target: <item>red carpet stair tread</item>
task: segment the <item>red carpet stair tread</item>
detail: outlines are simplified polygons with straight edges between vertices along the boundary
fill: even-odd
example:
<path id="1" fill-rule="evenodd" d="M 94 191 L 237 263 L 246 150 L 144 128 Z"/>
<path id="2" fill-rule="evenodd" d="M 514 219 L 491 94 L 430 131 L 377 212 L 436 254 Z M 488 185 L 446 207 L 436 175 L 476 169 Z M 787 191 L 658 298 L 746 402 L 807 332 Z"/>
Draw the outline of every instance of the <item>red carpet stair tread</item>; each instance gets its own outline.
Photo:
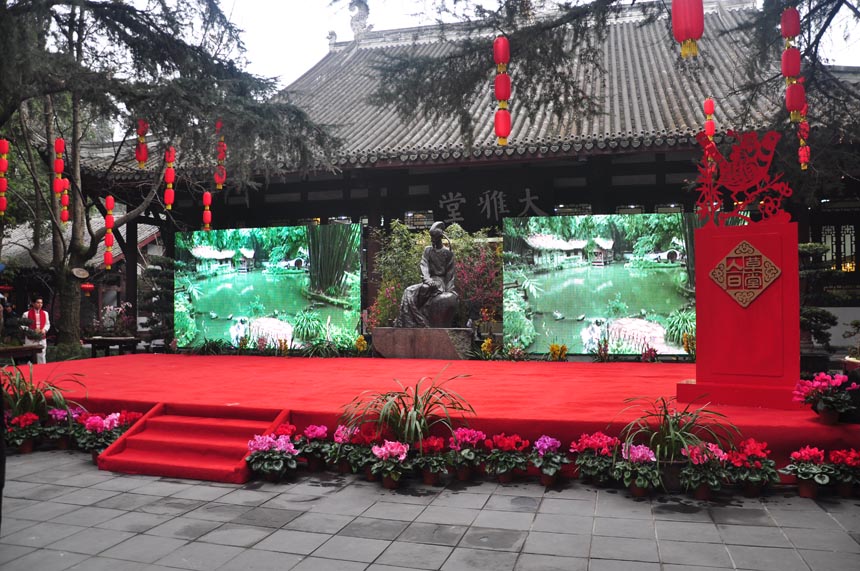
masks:
<path id="1" fill-rule="evenodd" d="M 256 434 L 262 434 L 287 418 L 288 411 L 227 408 L 227 418 L 223 408 L 216 412 L 209 407 L 181 407 L 159 404 L 132 429 L 105 451 L 98 459 L 100 469 L 118 472 L 237 483 L 249 481 L 250 474 L 245 462 L 248 441 Z"/>

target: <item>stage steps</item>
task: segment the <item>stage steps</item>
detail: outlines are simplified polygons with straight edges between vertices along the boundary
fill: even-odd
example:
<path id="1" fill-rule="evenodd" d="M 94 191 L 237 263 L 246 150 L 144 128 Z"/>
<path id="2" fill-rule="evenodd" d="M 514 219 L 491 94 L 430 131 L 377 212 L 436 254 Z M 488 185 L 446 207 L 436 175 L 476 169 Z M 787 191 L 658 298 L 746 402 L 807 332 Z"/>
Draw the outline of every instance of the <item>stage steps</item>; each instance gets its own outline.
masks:
<path id="1" fill-rule="evenodd" d="M 132 474 L 142 474 L 243 484 L 251 478 L 244 459 L 247 454 L 247 443 L 256 434 L 262 434 L 289 419 L 288 410 L 167 404 L 159 402 L 133 427 L 98 457 L 99 469 Z"/>

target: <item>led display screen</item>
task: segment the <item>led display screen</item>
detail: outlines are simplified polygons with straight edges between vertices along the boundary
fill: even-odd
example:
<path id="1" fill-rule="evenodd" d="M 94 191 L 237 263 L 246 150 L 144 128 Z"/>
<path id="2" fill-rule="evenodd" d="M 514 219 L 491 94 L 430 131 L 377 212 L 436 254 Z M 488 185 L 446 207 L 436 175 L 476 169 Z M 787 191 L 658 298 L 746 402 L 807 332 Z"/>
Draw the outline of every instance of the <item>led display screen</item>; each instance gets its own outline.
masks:
<path id="1" fill-rule="evenodd" d="M 562 216 L 506 219 L 504 223 L 504 299 L 503 322 L 505 343 L 518 345 L 529 353 L 548 353 L 551 344 L 566 345 L 570 354 L 596 354 L 599 348 L 611 354 L 640 354 L 652 348 L 659 355 L 685 354 L 684 339 L 695 333 L 695 282 L 692 234 L 696 221 L 692 214 L 661 214 Z"/>

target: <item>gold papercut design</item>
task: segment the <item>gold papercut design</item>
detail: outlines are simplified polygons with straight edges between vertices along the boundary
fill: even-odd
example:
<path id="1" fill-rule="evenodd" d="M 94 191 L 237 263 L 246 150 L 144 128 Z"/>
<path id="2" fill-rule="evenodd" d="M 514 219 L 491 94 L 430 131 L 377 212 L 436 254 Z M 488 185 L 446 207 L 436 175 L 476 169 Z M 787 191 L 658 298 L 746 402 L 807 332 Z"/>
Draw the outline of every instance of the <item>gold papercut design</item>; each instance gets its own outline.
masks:
<path id="1" fill-rule="evenodd" d="M 747 241 L 742 241 L 711 270 L 710 275 L 713 280 L 743 307 L 747 307 L 771 284 L 781 275 L 781 269 L 755 247 Z"/>

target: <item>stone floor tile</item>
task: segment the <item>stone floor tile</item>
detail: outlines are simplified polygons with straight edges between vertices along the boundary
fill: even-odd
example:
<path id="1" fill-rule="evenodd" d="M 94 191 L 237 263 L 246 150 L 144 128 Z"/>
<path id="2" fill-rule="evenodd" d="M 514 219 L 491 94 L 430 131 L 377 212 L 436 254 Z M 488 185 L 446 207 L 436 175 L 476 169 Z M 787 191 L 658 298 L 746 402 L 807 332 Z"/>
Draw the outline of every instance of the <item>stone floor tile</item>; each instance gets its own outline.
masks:
<path id="1" fill-rule="evenodd" d="M 217 503 L 210 503 L 201 505 L 201 502 L 190 500 L 181 500 L 177 499 L 172 501 L 181 502 L 192 502 L 200 506 L 184 513 L 186 517 L 211 521 L 227 522 L 235 519 L 250 511 L 251 507 Z M 142 511 L 150 511 L 148 506 L 143 506 Z"/>
<path id="2" fill-rule="evenodd" d="M 303 557 L 298 555 L 253 549 L 245 549 L 238 555 L 221 566 L 216 569 L 219 571 L 287 571 L 291 569 L 301 561 Z"/>
<path id="3" fill-rule="evenodd" d="M 588 559 L 547 555 L 523 553 L 518 559 L 514 568 L 517 571 L 587 571 L 588 567 Z"/>
<path id="4" fill-rule="evenodd" d="M 852 553 L 819 551 L 815 550 L 800 550 L 799 553 L 813 571 L 848 571 L 856 568 L 858 560 L 857 555 Z"/>
<path id="5" fill-rule="evenodd" d="M 709 512 L 714 523 L 721 524 L 768 526 L 775 526 L 776 524 L 765 509 L 751 509 L 732 507 L 711 507 Z"/>
<path id="6" fill-rule="evenodd" d="M 484 507 L 491 495 L 492 494 L 486 493 L 454 492 L 446 489 L 439 493 L 437 497 L 429 505 L 436 506 L 479 509 Z"/>
<path id="7" fill-rule="evenodd" d="M 80 507 L 70 512 L 50 520 L 54 523 L 63 523 L 88 527 L 97 525 L 110 520 L 127 513 L 126 511 L 120 510 L 89 506 L 85 507 Z"/>
<path id="8" fill-rule="evenodd" d="M 38 521 L 49 521 L 68 513 L 73 513 L 81 508 L 71 504 L 58 503 L 53 501 L 45 501 L 43 502 L 31 503 L 11 512 L 10 515 L 16 519 L 20 519 Z"/>
<path id="9" fill-rule="evenodd" d="M 614 537 L 622 537 L 644 539 L 653 539 L 656 537 L 655 532 L 655 522 L 644 520 L 631 520 L 619 518 L 594 517 L 594 535 L 598 535 Z"/>
<path id="10" fill-rule="evenodd" d="M 106 529 L 92 528 L 88 528 L 79 532 L 53 543 L 50 548 L 66 551 L 91 555 L 96 555 L 113 546 L 134 536 L 131 532 L 118 531 Z"/>
<path id="11" fill-rule="evenodd" d="M 218 498 L 218 503 L 232 504 L 244 506 L 255 507 L 262 505 L 278 495 L 277 493 L 238 489 L 230 492 Z"/>
<path id="12" fill-rule="evenodd" d="M 722 539 L 726 544 L 768 547 L 790 548 L 792 545 L 785 535 L 782 529 L 775 527 L 764 527 L 733 525 L 725 525 L 721 524 L 717 526 Z"/>
<path id="13" fill-rule="evenodd" d="M 659 540 L 659 550 L 661 562 L 682 565 L 692 565 L 732 569 L 733 564 L 725 545 L 721 544 L 694 542 L 668 541 Z"/>
<path id="14" fill-rule="evenodd" d="M 83 561 L 89 557 L 85 554 L 75 553 L 64 551 L 48 549 L 38 549 L 3 564 L 2 571 L 62 571 Z"/>
<path id="15" fill-rule="evenodd" d="M 31 499 L 41 501 L 53 500 L 70 492 L 76 489 L 70 487 L 48 484 L 45 484 L 36 486 L 23 491 L 18 497 L 22 499 Z M 7 479 L 9 476 L 7 473 Z"/>
<path id="16" fill-rule="evenodd" d="M 655 540 L 594 536 L 591 542 L 590 558 L 599 559 L 612 559 L 649 562 L 659 562 L 657 544 Z"/>
<path id="17" fill-rule="evenodd" d="M 835 530 L 840 529 L 840 525 L 834 517 L 820 509 L 810 510 L 791 510 L 779 508 L 768 508 L 768 513 L 778 526 L 785 528 L 829 529 Z"/>
<path id="18" fill-rule="evenodd" d="M 148 505 L 163 499 L 158 496 L 147 495 L 132 493 L 122 493 L 97 503 L 95 506 L 104 508 L 130 511 L 137 510 L 146 505 Z"/>
<path id="19" fill-rule="evenodd" d="M 399 541 L 453 546 L 457 544 L 468 529 L 467 526 L 441 524 L 417 522 L 412 522 L 403 532 L 398 538 Z"/>
<path id="20" fill-rule="evenodd" d="M 165 515 L 181 515 L 199 509 L 205 508 L 205 502 L 195 500 L 191 500 L 169 497 L 164 497 L 144 505 L 139 508 L 141 512 Z"/>
<path id="21" fill-rule="evenodd" d="M 69 568 L 69 571 L 152 571 L 154 567 L 144 563 L 120 560 L 98 556 L 94 556 L 87 559 Z"/>
<path id="22" fill-rule="evenodd" d="M 542 514 L 538 513 L 535 517 L 532 526 L 532 530 L 537 531 L 541 531 L 572 534 L 591 534 L 593 529 L 594 522 L 594 518 L 587 516 L 573 516 L 553 514 Z"/>
<path id="23" fill-rule="evenodd" d="M 390 545 L 391 541 L 344 536 L 334 536 L 312 553 L 314 557 L 371 563 Z"/>
<path id="24" fill-rule="evenodd" d="M 11 514 L 16 511 L 24 508 L 33 506 L 42 502 L 35 500 L 9 497 L 4 495 L 2 510 L 2 515 Z"/>
<path id="25" fill-rule="evenodd" d="M 165 522 L 146 531 L 147 535 L 152 535 L 160 537 L 166 537 L 184 540 L 195 540 L 215 529 L 221 525 L 221 522 L 196 519 L 185 517 L 176 517 Z"/>
<path id="26" fill-rule="evenodd" d="M 516 482 L 497 486 L 493 493 L 495 495 L 502 495 L 523 496 L 540 498 L 544 496 L 545 488 L 538 485 L 532 481 L 519 481 Z"/>
<path id="27" fill-rule="evenodd" d="M 590 550 L 591 535 L 560 534 L 554 533 L 530 531 L 522 549 L 524 553 L 571 557 L 588 558 Z"/>
<path id="28" fill-rule="evenodd" d="M 137 535 L 99 554 L 104 557 L 147 563 L 153 563 L 186 544 L 184 540 L 147 535 Z"/>
<path id="29" fill-rule="evenodd" d="M 49 547 L 56 542 L 68 536 L 81 531 L 87 528 L 65 524 L 58 524 L 47 522 L 40 522 L 3 538 L 3 543 L 31 547 Z"/>
<path id="30" fill-rule="evenodd" d="M 722 543 L 722 539 L 715 524 L 702 522 L 685 522 L 663 521 L 655 521 L 656 535 L 659 541 L 669 540 L 684 541 L 703 543 Z"/>
<path id="31" fill-rule="evenodd" d="M 517 530 L 526 531 L 530 529 L 535 516 L 533 513 L 524 513 L 497 511 L 493 511 L 485 509 L 479 512 L 472 525 L 480 527 L 510 530 Z"/>
<path id="32" fill-rule="evenodd" d="M 460 547 L 464 547 L 480 549 L 486 549 L 518 552 L 522 547 L 528 534 L 526 531 L 518 531 L 503 529 L 497 529 L 472 526 L 464 535 L 459 544 Z"/>
<path id="33" fill-rule="evenodd" d="M 432 505 L 425 508 L 423 512 L 416 518 L 416 522 L 458 525 L 470 525 L 479 514 L 479 510 L 462 508 L 448 507 L 437 507 Z"/>
<path id="34" fill-rule="evenodd" d="M 356 516 L 360 515 L 377 502 L 377 499 L 370 497 L 360 497 L 350 496 L 344 497 L 334 496 L 330 496 L 320 500 L 309 510 L 315 512 L 342 515 Z"/>
<path id="35" fill-rule="evenodd" d="M 594 504 L 588 501 L 576 500 L 560 499 L 544 497 L 538 509 L 538 513 L 547 514 L 572 515 L 579 516 L 592 516 L 594 512 Z"/>
<path id="36" fill-rule="evenodd" d="M 190 543 L 173 551 L 156 562 L 161 565 L 199 571 L 210 571 L 219 567 L 242 553 L 243 549 L 239 547 L 198 543 Z"/>
<path id="37" fill-rule="evenodd" d="M 282 529 L 275 532 L 255 545 L 255 549 L 292 553 L 303 555 L 307 555 L 311 553 L 331 538 L 331 535 L 324 534 Z"/>
<path id="38" fill-rule="evenodd" d="M 251 526 L 228 523 L 200 537 L 198 541 L 222 545 L 242 547 L 250 547 L 267 537 L 276 530 L 272 528 Z"/>
<path id="39" fill-rule="evenodd" d="M 494 551 L 464 548 L 455 548 L 445 563 L 441 568 L 442 571 L 513 571 L 517 558 L 517 554 L 499 551 Z"/>
<path id="40" fill-rule="evenodd" d="M 184 490 L 172 494 L 172 497 L 184 499 L 207 501 L 215 501 L 231 493 L 233 491 L 221 487 L 202 485 L 196 485 Z M 231 502 L 223 502 L 226 503 L 233 503 Z"/>
<path id="41" fill-rule="evenodd" d="M 192 487 L 192 484 L 188 483 L 177 483 L 160 480 L 151 482 L 135 489 L 136 493 L 148 495 L 153 495 L 163 497 L 171 496 Z"/>
<path id="42" fill-rule="evenodd" d="M 860 533 L 860 514 L 844 513 L 833 513 L 832 516 L 839 524 L 843 528 L 851 532 L 856 532 Z"/>
<path id="43" fill-rule="evenodd" d="M 606 494 L 601 492 L 598 497 L 595 514 L 601 517 L 619 517 L 631 519 L 645 519 L 649 520 L 653 519 L 651 503 L 648 501 L 632 501 L 627 498 Z"/>
<path id="44" fill-rule="evenodd" d="M 684 500 L 671 499 L 663 501 L 658 497 L 652 503 L 652 514 L 655 520 L 676 521 L 705 522 L 712 522 L 711 514 L 707 508 L 697 504 Z"/>
<path id="45" fill-rule="evenodd" d="M 139 489 L 141 487 L 149 483 L 149 480 L 142 480 L 136 477 L 118 476 L 92 485 L 93 488 L 121 492 L 128 492 Z"/>
<path id="46" fill-rule="evenodd" d="M 120 531 L 125 531 L 137 533 L 142 533 L 173 518 L 173 516 L 167 515 L 149 514 L 137 512 L 128 512 L 113 519 L 95 526 L 95 527 Z"/>
<path id="47" fill-rule="evenodd" d="M 449 546 L 411 543 L 397 541 L 390 544 L 374 563 L 395 567 L 425 569 L 439 569 L 444 563 L 453 551 L 453 547 Z"/>
<path id="48" fill-rule="evenodd" d="M 16 533 L 22 530 L 37 524 L 39 522 L 32 520 L 28 520 L 13 518 L 6 516 L 2 517 L 2 528 L 0 528 L 0 537 L 4 537 L 13 533 Z"/>
<path id="49" fill-rule="evenodd" d="M 539 508 L 541 501 L 541 497 L 502 495 L 496 493 L 489 498 L 484 508 L 488 510 L 522 512 L 535 513 Z"/>
<path id="50" fill-rule="evenodd" d="M 367 563 L 329 559 L 314 557 L 307 557 L 290 570 L 293 571 L 364 571 L 367 567 Z"/>
<path id="51" fill-rule="evenodd" d="M 0 548 L 0 566 L 8 562 L 23 556 L 33 551 L 36 548 L 16 545 L 0 544 L 3 548 Z M 4 518 L 3 524 L 5 528 L 6 521 Z"/>
<path id="52" fill-rule="evenodd" d="M 661 566 L 657 563 L 642 562 L 618 560 L 606 559 L 590 559 L 588 570 L 591 571 L 660 571 Z"/>
<path id="53" fill-rule="evenodd" d="M 282 527 L 285 529 L 298 530 L 319 533 L 323 533 L 333 535 L 337 533 L 352 521 L 355 520 L 353 516 L 338 515 L 333 514 L 308 512 L 299 516 Z"/>
<path id="54" fill-rule="evenodd" d="M 727 547 L 737 568 L 760 571 L 807 571 L 807 566 L 798 552 L 793 549 L 729 545 Z M 857 559 L 855 554 L 855 564 Z"/>
<path id="55" fill-rule="evenodd" d="M 561 487 L 550 488 L 544 490 L 543 497 L 550 499 L 564 499 L 586 501 L 596 505 L 596 501 L 598 496 L 598 492 L 591 488 L 584 487 L 570 480 L 567 484 Z"/>
<path id="56" fill-rule="evenodd" d="M 799 549 L 819 550 L 854 553 L 860 553 L 860 545 L 846 532 L 839 530 L 784 528 L 783 530 L 795 547 Z M 860 557 L 858 557 L 858 566 L 860 566 Z"/>
<path id="57" fill-rule="evenodd" d="M 413 521 L 426 508 L 422 505 L 408 504 L 403 504 L 392 502 L 377 502 L 361 514 L 364 517 L 380 519 L 385 519 L 405 521 Z"/>
<path id="58" fill-rule="evenodd" d="M 276 509 L 258 507 L 245 512 L 230 521 L 231 523 L 266 527 L 279 528 L 289 523 L 306 512 Z"/>
<path id="59" fill-rule="evenodd" d="M 408 527 L 409 523 L 405 521 L 360 517 L 355 519 L 340 531 L 337 535 L 373 539 L 394 540 Z"/>

